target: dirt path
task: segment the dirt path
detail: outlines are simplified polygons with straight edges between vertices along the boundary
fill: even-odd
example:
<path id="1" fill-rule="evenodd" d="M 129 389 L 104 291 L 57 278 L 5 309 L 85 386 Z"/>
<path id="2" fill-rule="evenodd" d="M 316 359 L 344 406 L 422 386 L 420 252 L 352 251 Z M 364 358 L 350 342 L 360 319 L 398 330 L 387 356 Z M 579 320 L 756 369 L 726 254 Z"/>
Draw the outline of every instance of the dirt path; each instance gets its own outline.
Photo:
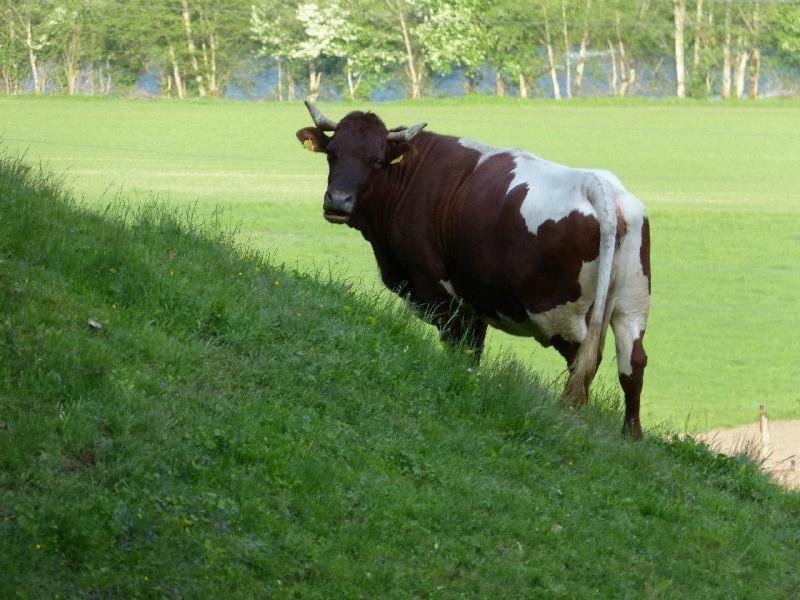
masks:
<path id="1" fill-rule="evenodd" d="M 768 421 L 770 443 L 767 452 L 768 457 L 766 463 L 767 467 L 771 470 L 775 479 L 791 487 L 800 489 L 800 420 L 788 420 L 784 421 Z M 729 429 L 713 430 L 696 436 L 706 441 L 711 447 L 727 454 L 749 448 L 761 449 L 761 435 L 758 422 Z"/>

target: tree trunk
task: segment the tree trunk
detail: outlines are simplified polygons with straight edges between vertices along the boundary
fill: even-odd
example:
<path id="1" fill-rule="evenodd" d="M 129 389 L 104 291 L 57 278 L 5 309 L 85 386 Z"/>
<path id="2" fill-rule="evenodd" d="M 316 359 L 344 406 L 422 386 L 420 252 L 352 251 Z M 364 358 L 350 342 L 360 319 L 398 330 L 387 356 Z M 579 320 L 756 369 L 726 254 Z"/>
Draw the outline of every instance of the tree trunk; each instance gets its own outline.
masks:
<path id="1" fill-rule="evenodd" d="M 748 96 L 750 100 L 756 99 L 758 95 L 758 90 L 760 70 L 760 48 L 754 48 L 751 53 L 750 62 L 749 92 Z"/>
<path id="2" fill-rule="evenodd" d="M 3 62 L 3 78 L 7 95 L 11 95 L 16 94 L 18 85 L 15 76 L 17 69 L 17 63 L 10 59 L 10 62 Z M 10 8 L 6 8 L 6 14 L 8 29 L 8 38 L 10 47 L 13 48 L 16 46 L 16 35 L 15 22 Z"/>
<path id="3" fill-rule="evenodd" d="M 466 73 L 464 75 L 464 91 L 465 95 L 470 95 L 474 93 L 476 82 L 476 76 Z"/>
<path id="4" fill-rule="evenodd" d="M 695 30 L 693 44 L 693 60 L 692 64 L 693 68 L 693 77 L 696 77 L 700 66 L 701 34 L 702 26 L 701 25 L 703 16 L 703 0 L 696 0 Z"/>
<path id="5" fill-rule="evenodd" d="M 723 56 L 722 75 L 722 85 L 720 95 L 723 100 L 729 98 L 731 93 L 731 54 L 730 50 L 731 44 L 731 0 L 727 0 L 725 12 L 724 39 L 722 49 Z"/>
<path id="6" fill-rule="evenodd" d="M 63 57 L 63 68 L 67 86 L 68 95 L 75 95 L 77 92 L 79 73 L 74 63 L 74 59 L 71 55 L 72 53 L 65 49 Z"/>
<path id="7" fill-rule="evenodd" d="M 410 36 L 406 22 L 401 9 L 398 13 L 406 51 L 406 70 L 410 83 L 411 98 L 416 99 L 421 98 L 421 88 L 422 70 L 418 69 L 416 63 L 411 43 Z"/>
<path id="8" fill-rule="evenodd" d="M 758 94 L 758 83 L 760 71 L 760 30 L 761 26 L 760 5 L 759 0 L 754 0 L 752 21 L 753 41 L 753 46 L 750 57 L 749 99 L 753 100 L 757 98 Z"/>
<path id="9" fill-rule="evenodd" d="M 636 70 L 635 66 L 628 65 L 625 79 L 622 82 L 620 88 L 620 96 L 625 96 L 628 90 L 635 83 L 636 79 Z"/>
<path id="10" fill-rule="evenodd" d="M 502 73 L 498 70 L 495 71 L 496 87 L 496 95 L 499 97 L 505 96 L 505 82 Z"/>
<path id="11" fill-rule="evenodd" d="M 351 101 L 355 101 L 355 91 L 356 91 L 353 80 L 351 66 L 347 63 L 346 72 L 348 87 L 349 97 Z"/>
<path id="12" fill-rule="evenodd" d="M 561 0 L 562 16 L 562 30 L 564 42 L 565 81 L 565 93 L 568 99 L 572 97 L 572 85 L 570 49 L 566 11 L 566 0 Z"/>
<path id="13" fill-rule="evenodd" d="M 81 51 L 81 37 L 80 28 L 67 35 L 63 42 L 63 46 L 61 54 L 65 79 L 67 84 L 68 95 L 74 95 L 78 93 L 80 80 L 80 69 L 78 63 L 80 59 Z"/>
<path id="14" fill-rule="evenodd" d="M 620 56 L 619 61 L 620 86 L 619 91 L 619 96 L 625 96 L 629 87 L 635 82 L 636 75 L 635 64 L 633 60 L 629 60 L 625 50 L 625 46 L 622 37 L 622 30 L 620 20 L 620 14 L 617 10 L 616 17 L 616 30 Z"/>
<path id="15" fill-rule="evenodd" d="M 205 40 L 202 40 L 200 45 L 201 53 L 203 60 L 203 66 L 204 78 L 207 84 L 207 93 L 212 96 L 214 95 L 213 85 L 210 79 L 210 65 L 209 61 L 208 50 Z"/>
<path id="16" fill-rule="evenodd" d="M 110 62 L 110 59 L 107 59 L 106 62 L 107 78 L 105 84 L 103 92 L 105 95 L 109 95 L 112 90 L 112 70 Z M 185 84 L 184 87 L 185 90 Z"/>
<path id="17" fill-rule="evenodd" d="M 713 3 L 709 10 L 707 20 L 709 35 L 702 40 L 701 44 L 706 44 L 713 47 L 713 41 L 716 37 L 713 33 L 715 30 L 715 20 L 714 6 Z M 716 76 L 715 75 L 714 70 L 707 59 L 705 62 L 706 71 L 705 75 L 706 89 L 706 96 L 709 97 L 711 96 Z"/>
<path id="18" fill-rule="evenodd" d="M 292 71 L 289 68 L 287 71 L 287 98 L 290 102 L 295 100 L 296 93 L 295 92 L 295 84 Z"/>
<path id="19" fill-rule="evenodd" d="M 542 6 L 544 17 L 545 42 L 548 59 L 548 64 L 553 90 L 554 99 L 561 100 L 561 93 L 556 70 L 553 48 L 551 41 L 550 29 L 547 14 L 546 7 Z"/>
<path id="20" fill-rule="evenodd" d="M 213 28 L 209 36 L 210 56 L 210 89 L 213 96 L 217 97 L 220 95 L 221 91 L 218 85 L 217 78 L 216 46 L 216 36 Z"/>
<path id="21" fill-rule="evenodd" d="M 519 76 L 519 94 L 520 98 L 528 99 L 528 92 L 527 83 L 523 74 L 520 71 Z"/>
<path id="22" fill-rule="evenodd" d="M 615 50 L 612 43 L 610 39 L 607 41 L 610 53 L 611 61 L 611 88 L 613 96 L 618 94 L 618 72 L 617 68 Z"/>
<path id="23" fill-rule="evenodd" d="M 676 67 L 676 94 L 678 98 L 685 98 L 685 70 L 684 47 L 684 35 L 686 4 L 686 0 L 674 0 L 674 51 Z"/>
<path id="24" fill-rule="evenodd" d="M 26 45 L 28 49 L 29 60 L 30 64 L 33 81 L 34 90 L 34 94 L 38 95 L 43 93 L 41 82 L 41 78 L 37 66 L 37 58 L 33 44 L 32 24 L 29 16 L 25 20 L 26 28 Z"/>
<path id="25" fill-rule="evenodd" d="M 174 80 L 175 84 L 176 92 L 179 99 L 184 99 L 184 86 L 180 74 L 173 46 L 170 44 L 168 49 L 173 72 L 172 76 Z"/>
<path id="26" fill-rule="evenodd" d="M 196 55 L 196 50 L 192 35 L 190 11 L 188 0 L 182 0 L 182 15 L 187 42 L 187 46 L 198 87 L 198 92 L 200 96 L 206 96 L 206 91 L 204 85 L 202 76 Z"/>
<path id="27" fill-rule="evenodd" d="M 309 88 L 308 101 L 314 102 L 318 97 L 322 74 L 321 72 L 317 71 L 315 63 L 312 61 L 309 65 Z"/>
<path id="28" fill-rule="evenodd" d="M 584 15 L 584 26 L 576 67 L 576 73 L 573 94 L 574 98 L 578 96 L 580 92 L 585 66 L 586 54 L 589 42 L 588 27 L 588 22 L 589 12 L 591 8 L 591 0 L 587 0 Z"/>
<path id="29" fill-rule="evenodd" d="M 745 43 L 741 38 L 737 44 L 740 48 L 737 58 L 734 73 L 736 98 L 742 98 L 744 91 L 745 72 L 749 58 L 749 52 L 740 47 Z"/>
<path id="30" fill-rule="evenodd" d="M 276 62 L 277 62 L 278 75 L 277 88 L 277 100 L 282 103 L 283 99 L 283 95 L 282 91 L 283 83 L 282 81 L 283 77 L 283 71 L 282 62 L 279 58 Z"/>

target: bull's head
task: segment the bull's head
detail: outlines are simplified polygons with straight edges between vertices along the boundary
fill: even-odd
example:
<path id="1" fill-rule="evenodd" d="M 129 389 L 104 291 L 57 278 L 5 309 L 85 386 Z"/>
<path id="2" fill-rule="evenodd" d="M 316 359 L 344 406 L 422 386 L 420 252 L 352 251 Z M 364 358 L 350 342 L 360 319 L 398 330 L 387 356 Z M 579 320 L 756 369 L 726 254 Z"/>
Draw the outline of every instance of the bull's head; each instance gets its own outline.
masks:
<path id="1" fill-rule="evenodd" d="M 305 101 L 306 105 L 317 127 L 308 127 L 297 131 L 296 135 L 305 148 L 327 154 L 329 166 L 328 185 L 324 196 L 323 215 L 331 223 L 347 223 L 355 207 L 359 193 L 373 172 L 397 164 L 410 149 L 409 141 L 425 127 L 427 123 L 421 123 L 408 128 L 389 132 L 382 121 L 373 113 L 357 111 L 351 112 L 338 123 L 326 117 L 311 102 Z M 326 131 L 333 132 L 332 136 L 325 135 Z"/>

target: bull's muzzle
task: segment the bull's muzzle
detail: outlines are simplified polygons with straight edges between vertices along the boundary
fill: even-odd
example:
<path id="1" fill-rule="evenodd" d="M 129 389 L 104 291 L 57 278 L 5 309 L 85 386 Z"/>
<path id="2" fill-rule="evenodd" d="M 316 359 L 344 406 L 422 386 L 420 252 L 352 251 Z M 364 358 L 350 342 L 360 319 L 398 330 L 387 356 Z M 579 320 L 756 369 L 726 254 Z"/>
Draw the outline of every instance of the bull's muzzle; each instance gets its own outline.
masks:
<path id="1" fill-rule="evenodd" d="M 355 199 L 355 195 L 349 192 L 345 192 L 338 190 L 332 190 L 328 189 L 324 195 L 323 212 L 324 218 L 330 222 L 339 224 L 347 222 L 352 212 Z"/>

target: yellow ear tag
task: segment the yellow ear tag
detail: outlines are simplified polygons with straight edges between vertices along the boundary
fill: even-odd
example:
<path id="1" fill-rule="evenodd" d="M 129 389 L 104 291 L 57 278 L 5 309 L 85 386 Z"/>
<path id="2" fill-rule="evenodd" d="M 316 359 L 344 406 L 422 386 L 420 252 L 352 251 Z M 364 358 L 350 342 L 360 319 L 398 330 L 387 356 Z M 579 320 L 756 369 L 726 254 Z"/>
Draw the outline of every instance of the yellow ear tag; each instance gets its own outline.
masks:
<path id="1" fill-rule="evenodd" d="M 304 149 L 305 148 L 308 150 L 313 152 L 316 151 L 316 147 L 314 142 L 311 138 L 307 139 L 303 142 Z"/>
<path id="2" fill-rule="evenodd" d="M 390 164 L 396 164 L 401 163 L 405 156 L 404 154 L 401 154 L 390 162 Z"/>

